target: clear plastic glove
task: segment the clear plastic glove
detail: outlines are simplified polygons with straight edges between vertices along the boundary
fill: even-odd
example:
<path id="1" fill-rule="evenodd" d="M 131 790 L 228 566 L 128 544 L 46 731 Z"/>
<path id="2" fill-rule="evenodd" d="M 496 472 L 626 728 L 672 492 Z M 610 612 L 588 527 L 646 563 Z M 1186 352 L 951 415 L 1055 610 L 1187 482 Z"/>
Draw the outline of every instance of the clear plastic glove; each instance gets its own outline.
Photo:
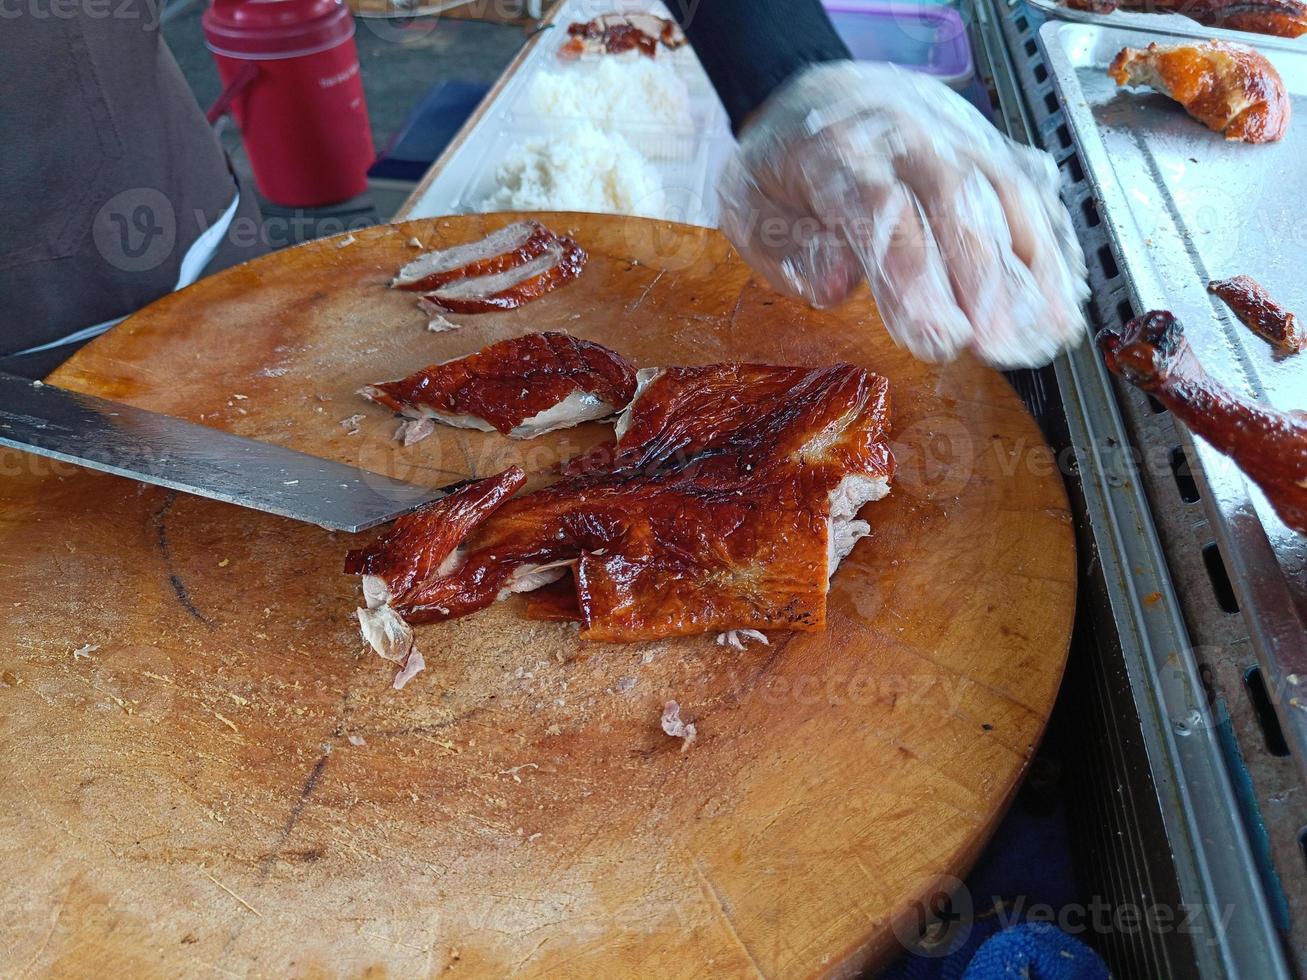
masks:
<path id="1" fill-rule="evenodd" d="M 722 228 L 752 267 L 775 287 L 822 307 L 838 303 L 865 279 L 893 338 L 924 360 L 949 360 L 968 347 L 989 364 L 1002 367 L 1039 366 L 1086 334 L 1081 304 L 1087 296 L 1084 258 L 1059 195 L 1055 163 L 1046 153 L 1013 143 L 995 130 L 973 106 L 937 80 L 892 66 L 842 63 L 811 67 L 789 81 L 766 102 L 746 128 L 720 185 Z"/>

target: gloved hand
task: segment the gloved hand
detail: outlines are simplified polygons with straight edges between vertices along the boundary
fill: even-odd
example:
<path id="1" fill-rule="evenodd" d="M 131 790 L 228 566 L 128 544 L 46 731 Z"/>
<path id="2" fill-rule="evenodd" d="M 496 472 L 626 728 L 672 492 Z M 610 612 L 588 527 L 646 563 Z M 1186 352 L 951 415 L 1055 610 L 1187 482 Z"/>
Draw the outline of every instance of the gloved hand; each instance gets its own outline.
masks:
<path id="1" fill-rule="evenodd" d="M 1046 153 L 1015 144 L 997 132 L 976 109 L 938 80 L 891 66 L 843 62 L 807 68 L 772 95 L 743 130 L 738 153 L 727 166 L 720 185 L 721 227 L 752 267 L 775 287 L 822 307 L 837 303 L 866 279 L 891 336 L 922 359 L 949 360 L 967 347 L 995 367 L 1039 366 L 1086 334 L 1080 305 L 1087 296 L 1084 259 L 1059 195 L 1055 163 Z"/>

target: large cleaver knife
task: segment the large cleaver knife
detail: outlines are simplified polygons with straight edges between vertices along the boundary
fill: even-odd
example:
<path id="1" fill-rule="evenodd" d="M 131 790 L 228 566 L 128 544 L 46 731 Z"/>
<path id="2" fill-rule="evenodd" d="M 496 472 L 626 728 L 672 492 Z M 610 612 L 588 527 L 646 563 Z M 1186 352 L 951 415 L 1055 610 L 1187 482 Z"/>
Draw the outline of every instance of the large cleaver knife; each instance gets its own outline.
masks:
<path id="1" fill-rule="evenodd" d="M 0 444 L 144 482 L 303 521 L 334 530 L 355 532 L 387 522 L 445 494 L 452 488 L 434 489 L 421 487 L 361 469 L 133 407 L 0 373 Z"/>

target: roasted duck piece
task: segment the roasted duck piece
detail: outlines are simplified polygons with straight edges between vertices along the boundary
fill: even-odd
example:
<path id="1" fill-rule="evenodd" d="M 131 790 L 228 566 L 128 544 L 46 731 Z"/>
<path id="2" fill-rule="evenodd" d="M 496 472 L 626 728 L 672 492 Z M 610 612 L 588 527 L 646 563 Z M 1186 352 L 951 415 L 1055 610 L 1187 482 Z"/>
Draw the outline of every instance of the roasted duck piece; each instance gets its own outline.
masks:
<path id="1" fill-rule="evenodd" d="M 618 54 L 635 49 L 647 57 L 655 57 L 660 44 L 671 51 L 682 46 L 688 41 L 679 26 L 672 20 L 648 13 L 621 14 L 612 12 L 585 22 L 574 22 L 568 25 L 569 40 L 559 49 L 558 56 L 568 61 L 586 54 Z"/>
<path id="2" fill-rule="evenodd" d="M 588 257 L 585 251 L 572 239 L 561 236 L 545 243 L 537 255 L 521 263 L 499 271 L 456 279 L 424 294 L 418 305 L 429 313 L 446 313 L 472 314 L 514 309 L 534 300 L 569 282 L 579 275 Z"/>
<path id="3" fill-rule="evenodd" d="M 1146 49 L 1125 48 L 1116 56 L 1107 72 L 1119 86 L 1150 86 L 1180 103 L 1188 113 L 1212 130 L 1223 134 L 1227 140 L 1255 143 L 1275 142 L 1283 136 L 1290 119 L 1290 102 L 1278 72 L 1262 54 L 1250 48 L 1221 41 L 1211 40 L 1199 43 L 1165 46 L 1153 43 Z"/>
<path id="4" fill-rule="evenodd" d="M 630 402 L 635 392 L 635 371 L 620 355 L 600 345 L 561 333 L 548 332 L 524 335 L 497 343 L 469 356 L 431 366 L 401 380 L 378 383 L 359 390 L 363 396 L 413 420 L 432 420 L 452 426 L 498 432 L 521 439 L 615 414 Z M 408 442 L 416 440 L 406 429 Z"/>
<path id="5" fill-rule="evenodd" d="M 1276 302 L 1256 280 L 1245 274 L 1209 283 L 1208 290 L 1222 299 L 1245 325 L 1284 353 L 1298 353 L 1307 341 L 1298 328 L 1295 315 Z"/>
<path id="6" fill-rule="evenodd" d="M 1260 487 L 1285 524 L 1299 533 L 1307 533 L 1307 416 L 1297 412 L 1288 413 L 1245 399 L 1209 376 L 1189 346 L 1180 324 L 1169 311 L 1153 311 L 1131 320 L 1120 332 L 1105 328 L 1096 339 L 1110 370 L 1159 399 L 1190 429 L 1232 460 Z"/>
<path id="7" fill-rule="evenodd" d="M 456 564 L 451 559 L 461 539 L 521 487 L 527 477 L 521 469 L 514 466 L 495 477 L 470 484 L 396 522 L 379 546 L 347 553 L 345 572 L 363 575 L 364 607 L 356 611 L 363 637 L 381 657 L 404 664 L 415 651 L 412 630 L 399 612 L 428 579 L 450 572 Z"/>
<path id="8" fill-rule="evenodd" d="M 381 652 L 394 650 L 402 624 L 432 622 L 469 614 L 507 596 L 560 581 L 537 607 L 545 618 L 580 620 L 582 637 L 593 640 L 632 641 L 707 632 L 779 629 L 823 629 L 829 580 L 839 562 L 870 528 L 855 517 L 863 504 L 886 495 L 894 463 L 887 445 L 888 385 L 884 379 L 846 364 L 820 369 L 721 364 L 644 373 L 640 392 L 625 414 L 610 465 L 580 473 L 531 494 L 504 500 L 521 479 L 512 471 L 478 482 L 397 522 L 387 535 L 347 558 L 346 571 L 363 574 L 368 608 L 359 612 L 369 641 Z"/>
<path id="9" fill-rule="evenodd" d="M 558 236 L 537 221 L 525 220 L 510 224 L 479 240 L 424 253 L 405 265 L 391 283 L 392 287 L 414 291 L 433 290 L 459 279 L 484 276 L 514 268 L 542 254 L 549 244 L 558 240 Z"/>
<path id="10" fill-rule="evenodd" d="M 1099 13 L 1109 13 L 1118 8 L 1153 13 L 1179 13 L 1207 26 L 1292 38 L 1307 32 L 1307 5 L 1299 0 L 1129 0 L 1119 3 L 1114 0 L 1068 0 L 1068 7 Z"/>

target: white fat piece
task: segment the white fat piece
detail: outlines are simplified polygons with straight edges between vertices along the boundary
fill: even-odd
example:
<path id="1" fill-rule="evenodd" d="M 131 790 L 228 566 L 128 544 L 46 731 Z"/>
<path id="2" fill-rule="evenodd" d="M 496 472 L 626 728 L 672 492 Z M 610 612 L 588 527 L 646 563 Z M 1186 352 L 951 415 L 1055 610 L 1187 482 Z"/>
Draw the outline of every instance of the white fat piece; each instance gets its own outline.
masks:
<path id="1" fill-rule="evenodd" d="M 508 433 L 510 437 L 518 439 L 529 439 L 552 431 L 575 426 L 584 422 L 605 418 L 614 414 L 616 406 L 590 392 L 575 391 L 555 405 L 526 420 Z"/>
<path id="2" fill-rule="evenodd" d="M 546 433 L 611 416 L 616 410 L 616 406 L 590 392 L 574 391 L 556 404 L 529 418 L 506 434 L 513 439 L 530 439 Z M 437 422 L 446 426 L 490 432 L 495 431 L 495 427 L 485 420 L 472 414 L 444 412 L 426 405 L 404 406 L 400 414 L 411 420 Z M 407 446 L 431 434 L 424 426 L 415 429 L 402 425 L 396 432 L 396 438 Z M 376 402 L 377 389 L 373 386 L 365 386 L 358 393 Z"/>
<path id="3" fill-rule="evenodd" d="M 362 583 L 366 607 L 356 610 L 363 638 L 379 656 L 396 663 L 405 663 L 413 649 L 413 630 L 389 604 L 390 592 L 385 580 L 376 575 L 364 575 Z"/>
<path id="4" fill-rule="evenodd" d="M 371 608 L 361 608 L 356 611 L 363 639 L 381 658 L 403 664 L 413 647 L 413 630 L 389 604 Z"/>
<path id="5" fill-rule="evenodd" d="M 697 737 L 697 726 L 693 723 L 684 721 L 681 717 L 679 703 L 673 700 L 665 703 L 663 713 L 659 721 L 663 730 L 670 737 L 683 739 L 681 751 L 686 752 Z"/>
<path id="6" fill-rule="evenodd" d="M 494 431 L 494 427 L 484 420 L 468 414 L 443 412 L 426 405 L 420 406 L 405 406 L 400 413 L 404 418 L 411 420 L 431 420 L 448 426 L 486 431 Z M 379 391 L 374 385 L 367 385 L 357 391 L 360 395 L 372 401 L 381 403 L 378 397 Z M 410 431 L 404 425 L 396 431 L 396 438 L 402 441 L 410 437 Z M 425 431 L 411 441 L 417 441 L 430 433 Z"/>
<path id="7" fill-rule="evenodd" d="M 447 332 L 460 329 L 461 325 L 451 321 L 439 313 L 433 313 L 427 324 L 426 329 L 430 332 Z"/>
<path id="8" fill-rule="evenodd" d="M 395 439 L 405 447 L 412 446 L 433 434 L 435 426 L 434 420 L 426 418 L 420 419 L 407 419 L 401 423 L 395 434 Z"/>
<path id="9" fill-rule="evenodd" d="M 744 650 L 750 641 L 757 641 L 764 645 L 769 645 L 769 640 L 762 632 L 752 629 L 736 629 L 726 631 L 717 635 L 715 641 L 718 645 L 729 646 L 739 650 Z"/>
<path id="10" fill-rule="evenodd" d="M 570 559 L 546 564 L 520 566 L 513 571 L 505 587 L 497 594 L 497 600 L 502 600 L 513 594 L 533 591 L 558 580 L 566 574 L 567 570 L 575 565 L 575 560 Z"/>
<path id="11" fill-rule="evenodd" d="M 418 673 L 426 667 L 425 659 L 419 650 L 413 648 L 405 661 L 402 669 L 395 677 L 392 685 L 394 690 L 400 690 Z"/>
<path id="12" fill-rule="evenodd" d="M 619 444 L 629 428 L 633 411 L 647 388 L 654 380 L 664 372 L 665 368 L 643 368 L 636 371 L 636 387 L 632 399 L 618 418 L 615 427 L 615 438 Z"/>
<path id="13" fill-rule="evenodd" d="M 406 264 L 392 281 L 392 287 L 416 283 L 430 275 L 454 271 L 470 263 L 504 254 L 520 247 L 537 231 L 538 226 L 532 221 L 519 221 L 504 227 L 479 240 L 425 253 Z"/>
<path id="14" fill-rule="evenodd" d="M 864 504 L 884 498 L 889 492 L 889 479 L 884 476 L 870 476 L 863 474 L 852 474 L 844 477 L 830 495 L 828 526 L 828 578 L 833 575 L 841 561 L 846 557 L 858 540 L 871 532 L 867 522 L 856 519 L 856 515 Z"/>

